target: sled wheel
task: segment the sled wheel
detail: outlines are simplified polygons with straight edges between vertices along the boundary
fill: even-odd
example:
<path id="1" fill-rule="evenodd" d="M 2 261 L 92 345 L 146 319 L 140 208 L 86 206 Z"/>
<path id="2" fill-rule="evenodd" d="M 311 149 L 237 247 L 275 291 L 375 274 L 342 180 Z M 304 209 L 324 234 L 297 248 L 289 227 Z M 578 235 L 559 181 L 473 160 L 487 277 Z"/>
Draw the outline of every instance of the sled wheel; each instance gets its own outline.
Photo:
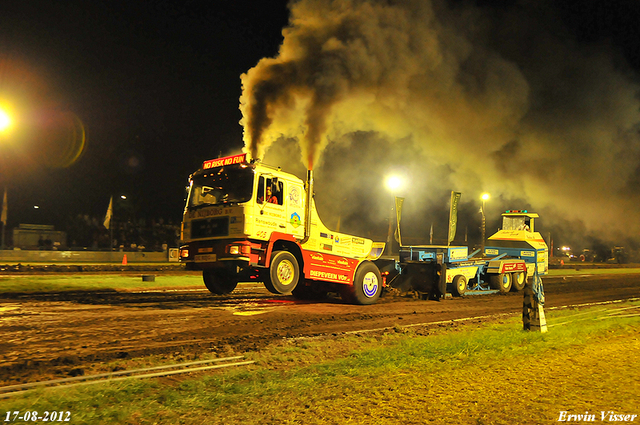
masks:
<path id="1" fill-rule="evenodd" d="M 221 295 L 230 294 L 236 288 L 238 281 L 236 276 L 225 270 L 218 270 L 215 269 L 211 270 L 203 270 L 203 280 L 205 285 L 210 292 L 214 294 Z"/>
<path id="2" fill-rule="evenodd" d="M 294 255 L 287 251 L 276 251 L 272 255 L 269 271 L 269 279 L 265 279 L 265 287 L 271 292 L 277 294 L 284 294 L 291 293 L 297 286 L 299 279 L 299 267 L 298 262 Z"/>
<path id="3" fill-rule="evenodd" d="M 465 294 L 467 287 L 467 281 L 466 277 L 462 275 L 459 275 L 454 277 L 453 282 L 453 294 L 456 296 L 462 296 Z"/>
<path id="4" fill-rule="evenodd" d="M 379 299 L 382 289 L 382 280 L 380 272 L 376 265 L 369 261 L 365 261 L 361 263 L 356 271 L 353 283 L 353 286 L 344 286 L 341 295 L 345 301 L 361 305 L 367 305 L 374 304 Z"/>
<path id="5" fill-rule="evenodd" d="M 499 273 L 501 274 L 491 275 L 490 278 L 491 287 L 494 289 L 498 289 L 500 293 L 507 293 L 510 291 L 512 284 L 511 273 Z"/>
<path id="6" fill-rule="evenodd" d="M 527 273 L 526 271 L 522 271 L 520 272 L 516 272 L 512 274 L 512 284 L 511 291 L 516 292 L 523 290 L 527 281 Z"/>

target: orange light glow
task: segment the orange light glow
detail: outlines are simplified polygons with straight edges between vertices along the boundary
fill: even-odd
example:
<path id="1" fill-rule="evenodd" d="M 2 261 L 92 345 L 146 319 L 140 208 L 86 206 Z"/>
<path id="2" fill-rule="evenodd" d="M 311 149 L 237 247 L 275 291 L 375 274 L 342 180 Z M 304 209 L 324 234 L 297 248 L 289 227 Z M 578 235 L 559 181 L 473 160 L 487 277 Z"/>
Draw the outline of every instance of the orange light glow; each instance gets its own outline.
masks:
<path id="1" fill-rule="evenodd" d="M 388 189 L 393 192 L 398 190 L 403 186 L 403 182 L 401 178 L 397 176 L 390 176 L 386 178 L 385 184 Z"/>
<path id="2" fill-rule="evenodd" d="M 0 131 L 5 131 L 11 127 L 12 121 L 9 115 L 4 111 L 0 109 Z"/>

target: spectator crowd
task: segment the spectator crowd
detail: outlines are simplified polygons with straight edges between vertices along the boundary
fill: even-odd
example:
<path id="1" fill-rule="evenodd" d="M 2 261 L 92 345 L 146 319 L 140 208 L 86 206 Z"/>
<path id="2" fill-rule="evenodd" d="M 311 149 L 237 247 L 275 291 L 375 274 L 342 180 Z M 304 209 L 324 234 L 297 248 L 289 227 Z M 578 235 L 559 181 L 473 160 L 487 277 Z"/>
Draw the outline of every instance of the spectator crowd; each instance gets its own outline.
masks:
<path id="1" fill-rule="evenodd" d="M 112 219 L 110 229 L 105 228 L 103 222 L 104 218 L 92 217 L 88 215 L 79 214 L 68 219 L 66 225 L 67 239 L 68 249 L 112 250 L 137 251 L 163 251 L 170 247 L 177 247 L 179 240 L 179 225 L 163 219 L 141 219 L 121 221 Z"/>

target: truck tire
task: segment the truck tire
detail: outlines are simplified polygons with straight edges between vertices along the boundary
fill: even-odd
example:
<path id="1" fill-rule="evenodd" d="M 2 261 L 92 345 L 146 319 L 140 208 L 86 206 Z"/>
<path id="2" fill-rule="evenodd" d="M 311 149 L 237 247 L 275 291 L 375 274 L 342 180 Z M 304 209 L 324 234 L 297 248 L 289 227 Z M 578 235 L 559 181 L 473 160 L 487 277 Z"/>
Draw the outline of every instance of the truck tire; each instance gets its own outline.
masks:
<path id="1" fill-rule="evenodd" d="M 490 284 L 493 289 L 497 289 L 501 293 L 507 293 L 510 291 L 512 284 L 512 277 L 510 273 L 502 273 L 498 274 L 490 275 Z"/>
<path id="2" fill-rule="evenodd" d="M 462 296 L 465 294 L 467 287 L 467 279 L 464 275 L 459 275 L 454 277 L 453 282 L 453 295 L 456 296 Z"/>
<path id="3" fill-rule="evenodd" d="M 237 277 L 225 270 L 203 270 L 203 280 L 205 285 L 210 292 L 217 295 L 223 295 L 230 294 L 236 288 L 238 281 Z"/>
<path id="4" fill-rule="evenodd" d="M 527 281 L 527 273 L 526 271 L 522 271 L 520 272 L 514 272 L 512 275 L 512 284 L 511 291 L 516 292 L 522 291 L 524 288 Z"/>
<path id="5" fill-rule="evenodd" d="M 344 286 L 341 295 L 345 301 L 361 305 L 368 305 L 376 303 L 380 296 L 382 289 L 382 280 L 380 272 L 376 265 L 369 261 L 364 261 L 359 266 L 355 274 L 352 286 Z"/>
<path id="6" fill-rule="evenodd" d="M 277 251 L 272 254 L 269 270 L 269 278 L 264 280 L 265 287 L 271 292 L 277 294 L 284 294 L 291 293 L 296 287 L 298 283 L 300 274 L 298 262 L 294 255 L 287 251 Z"/>

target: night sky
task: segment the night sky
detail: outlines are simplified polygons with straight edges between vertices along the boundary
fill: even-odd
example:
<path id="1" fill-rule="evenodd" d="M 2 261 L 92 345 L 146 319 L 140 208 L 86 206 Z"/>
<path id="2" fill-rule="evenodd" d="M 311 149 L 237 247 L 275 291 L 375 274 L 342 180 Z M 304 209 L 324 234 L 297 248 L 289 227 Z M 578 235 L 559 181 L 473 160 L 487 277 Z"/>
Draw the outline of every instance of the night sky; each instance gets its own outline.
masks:
<path id="1" fill-rule="evenodd" d="M 10 104 L 19 104 L 32 121 L 15 124 L 34 125 L 33 116 L 50 115 L 52 110 L 73 112 L 82 120 L 86 133 L 86 146 L 78 161 L 67 167 L 52 166 L 38 157 L 41 147 L 35 140 L 3 147 L 3 154 L 12 158 L 13 173 L 7 180 L 9 191 L 9 226 L 36 221 L 60 223 L 67 214 L 105 215 L 110 195 L 126 194 L 139 210 L 140 216 L 180 220 L 186 179 L 204 160 L 243 146 L 238 101 L 241 91 L 240 74 L 253 66 L 263 57 L 275 54 L 281 41 L 281 30 L 287 21 L 286 2 L 233 1 L 213 2 L 143 2 L 137 3 L 80 1 L 56 2 L 4 2 L 0 7 L 0 98 Z M 42 208 L 33 212 L 36 203 Z"/>
<path id="2" fill-rule="evenodd" d="M 240 151 L 243 145 L 239 100 L 242 90 L 240 76 L 256 66 L 261 59 L 277 56 L 290 15 L 285 1 L 209 1 L 108 2 L 89 1 L 39 2 L 27 0 L 0 4 L 0 101 L 13 106 L 17 114 L 15 133 L 3 136 L 1 177 L 9 190 L 9 228 L 24 222 L 63 225 L 67 216 L 81 214 L 104 217 L 110 196 L 126 195 L 140 217 L 180 221 L 186 177 L 207 159 Z M 579 46 L 596 46 L 611 53 L 613 65 L 621 64 L 627 79 L 637 84 L 640 66 L 639 35 L 640 7 L 636 1 L 588 1 L 543 2 L 549 9 L 549 27 L 540 31 Z M 50 142 L 44 123 L 60 116 L 77 116 L 85 126 L 86 142 L 81 156 L 70 164 L 56 159 L 51 150 L 73 147 L 68 139 Z M 473 2 L 448 2 L 455 14 L 471 4 L 473 13 L 486 15 L 486 21 L 504 22 L 530 2 L 510 2 L 505 10 L 502 1 L 479 1 Z M 332 156 L 346 156 L 329 150 L 324 160 L 325 181 Z M 465 207 L 472 215 L 476 213 L 475 203 Z M 445 200 L 449 192 L 443 191 L 437 202 Z M 519 56 L 532 46 L 522 45 Z M 20 124 L 32 130 L 18 130 Z"/>

